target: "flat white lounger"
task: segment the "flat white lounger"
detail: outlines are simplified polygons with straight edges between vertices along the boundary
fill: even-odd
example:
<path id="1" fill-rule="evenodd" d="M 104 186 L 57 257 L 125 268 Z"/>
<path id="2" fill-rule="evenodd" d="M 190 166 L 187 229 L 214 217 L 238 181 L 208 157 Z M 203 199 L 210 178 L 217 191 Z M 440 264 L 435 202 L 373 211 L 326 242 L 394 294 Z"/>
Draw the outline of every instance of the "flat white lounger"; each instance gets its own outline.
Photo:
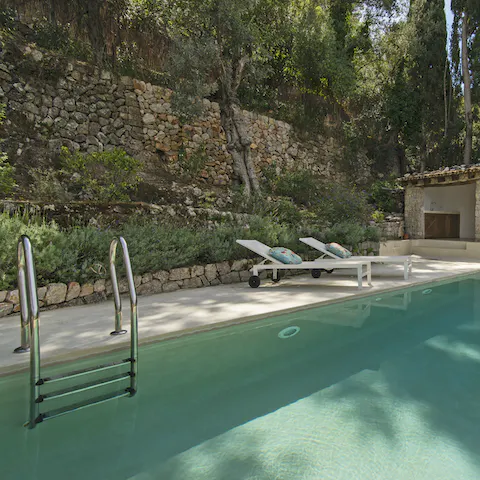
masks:
<path id="1" fill-rule="evenodd" d="M 339 268 L 344 269 L 357 269 L 358 289 L 363 288 L 363 278 L 367 277 L 368 285 L 371 285 L 371 262 L 369 256 L 367 260 L 356 260 L 341 262 L 341 264 L 335 260 L 320 260 L 312 262 L 303 262 L 299 264 L 284 264 L 269 255 L 270 247 L 256 240 L 237 240 L 238 243 L 255 253 L 263 257 L 265 260 L 251 269 L 252 275 L 249 280 L 250 287 L 257 288 L 260 284 L 259 271 L 272 270 L 273 274 L 273 282 L 279 282 L 278 270 L 310 270 L 313 277 L 318 279 L 321 275 L 321 270 L 335 269 Z"/>
<path id="2" fill-rule="evenodd" d="M 411 256 L 353 256 L 347 259 L 342 258 L 327 250 L 324 243 L 312 237 L 306 237 L 299 240 L 322 253 L 322 254 L 315 262 L 328 256 L 328 257 L 336 260 L 347 261 L 354 260 L 359 261 L 368 260 L 373 263 L 379 263 L 402 264 L 404 265 L 404 279 L 407 280 L 412 271 L 412 260 Z"/>

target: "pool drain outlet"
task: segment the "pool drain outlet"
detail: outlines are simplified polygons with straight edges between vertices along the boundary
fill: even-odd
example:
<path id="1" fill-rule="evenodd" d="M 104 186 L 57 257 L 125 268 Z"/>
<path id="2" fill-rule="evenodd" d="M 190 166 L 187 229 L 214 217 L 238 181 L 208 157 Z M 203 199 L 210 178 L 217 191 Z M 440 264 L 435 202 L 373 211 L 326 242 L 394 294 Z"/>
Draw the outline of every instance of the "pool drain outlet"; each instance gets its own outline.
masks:
<path id="1" fill-rule="evenodd" d="M 427 289 L 423 291 L 422 294 L 424 295 L 428 295 L 432 293 L 432 289 Z"/>
<path id="2" fill-rule="evenodd" d="M 294 336 L 300 332 L 300 327 L 296 326 L 290 326 L 278 332 L 278 337 L 282 339 L 286 339 L 290 338 Z"/>

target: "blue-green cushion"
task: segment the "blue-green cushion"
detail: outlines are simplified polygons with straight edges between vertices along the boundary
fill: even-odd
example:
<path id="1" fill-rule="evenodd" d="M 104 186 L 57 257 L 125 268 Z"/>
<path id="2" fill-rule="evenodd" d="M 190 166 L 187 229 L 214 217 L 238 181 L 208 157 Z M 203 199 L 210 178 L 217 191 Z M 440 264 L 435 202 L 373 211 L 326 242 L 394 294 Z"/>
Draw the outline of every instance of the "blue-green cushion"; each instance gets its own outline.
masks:
<path id="1" fill-rule="evenodd" d="M 344 247 L 336 243 L 330 243 L 326 244 L 326 250 L 336 255 L 341 258 L 350 258 L 352 255 L 352 253 Z"/>
<path id="2" fill-rule="evenodd" d="M 269 255 L 281 262 L 285 264 L 298 264 L 302 263 L 301 257 L 296 254 L 292 251 L 286 248 L 282 247 L 274 247 L 269 250 Z"/>

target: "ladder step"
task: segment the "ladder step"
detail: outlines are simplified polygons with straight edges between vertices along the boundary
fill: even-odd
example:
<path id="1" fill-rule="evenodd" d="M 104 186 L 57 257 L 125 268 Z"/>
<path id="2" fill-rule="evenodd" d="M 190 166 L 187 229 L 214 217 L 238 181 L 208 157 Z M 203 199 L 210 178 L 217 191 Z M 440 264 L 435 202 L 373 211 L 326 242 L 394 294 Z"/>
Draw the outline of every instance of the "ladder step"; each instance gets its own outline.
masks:
<path id="1" fill-rule="evenodd" d="M 132 363 L 130 358 L 123 360 L 109 363 L 95 367 L 90 367 L 83 369 L 66 373 L 40 379 L 37 385 L 42 385 L 46 383 L 51 383 L 77 377 L 88 374 L 106 370 L 119 367 L 123 365 Z"/>
<path id="2" fill-rule="evenodd" d="M 127 379 L 130 379 L 130 372 L 120 374 L 106 378 L 78 385 L 48 393 L 42 394 L 38 397 L 37 402 L 40 403 L 44 401 L 58 398 L 85 391 L 102 386 L 108 385 L 114 383 Z"/>
<path id="3" fill-rule="evenodd" d="M 108 401 L 132 395 L 129 390 L 123 390 L 109 394 L 108 394 L 73 404 L 57 409 L 53 410 L 43 413 L 41 413 L 36 423 L 48 420 L 76 411 L 92 406 L 107 402 Z"/>

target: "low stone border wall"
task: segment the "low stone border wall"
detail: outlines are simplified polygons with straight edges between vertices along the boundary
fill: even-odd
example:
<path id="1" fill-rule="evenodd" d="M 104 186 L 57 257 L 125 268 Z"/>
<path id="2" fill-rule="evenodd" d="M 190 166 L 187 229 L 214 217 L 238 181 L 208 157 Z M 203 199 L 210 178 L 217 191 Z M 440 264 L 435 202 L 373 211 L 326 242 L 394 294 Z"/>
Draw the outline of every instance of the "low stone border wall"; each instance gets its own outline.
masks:
<path id="1" fill-rule="evenodd" d="M 246 259 L 186 267 L 158 271 L 134 276 L 137 295 L 148 295 L 165 292 L 172 292 L 180 289 L 195 288 L 248 281 L 250 268 L 263 259 Z M 37 288 L 37 294 L 41 310 L 45 310 L 69 306 L 78 306 L 102 301 L 113 295 L 112 284 L 109 279 L 99 279 L 94 282 L 81 285 L 77 282 L 61 283 L 53 283 Z M 18 289 L 10 291 L 0 291 L 0 318 L 12 314 L 20 312 Z M 379 255 L 379 242 L 365 242 L 357 246 L 358 255 Z M 119 280 L 119 290 L 121 294 L 128 293 L 127 279 L 123 278 Z M 282 272 L 283 275 L 288 276 L 305 273 L 304 270 Z M 266 278 L 267 272 L 261 272 L 260 277 Z M 314 259 L 316 254 L 308 258 L 304 257 L 304 260 Z"/>
<path id="2" fill-rule="evenodd" d="M 248 280 L 250 275 L 249 270 L 255 262 L 252 258 L 234 261 L 188 267 L 176 268 L 168 271 L 162 270 L 133 277 L 138 295 L 147 295 L 164 292 L 171 292 L 181 289 L 230 284 Z M 112 295 L 112 284 L 110 280 L 100 279 L 92 283 L 86 283 L 82 285 L 76 282 L 65 283 L 52 283 L 37 289 L 39 303 L 42 310 L 51 309 L 66 306 L 75 306 L 93 303 L 101 301 Z M 0 291 L 0 318 L 20 311 L 18 289 L 10 291 Z M 126 279 L 122 278 L 119 282 L 120 293 L 128 293 L 128 287 Z M 264 272 L 262 277 L 267 276 Z"/>

